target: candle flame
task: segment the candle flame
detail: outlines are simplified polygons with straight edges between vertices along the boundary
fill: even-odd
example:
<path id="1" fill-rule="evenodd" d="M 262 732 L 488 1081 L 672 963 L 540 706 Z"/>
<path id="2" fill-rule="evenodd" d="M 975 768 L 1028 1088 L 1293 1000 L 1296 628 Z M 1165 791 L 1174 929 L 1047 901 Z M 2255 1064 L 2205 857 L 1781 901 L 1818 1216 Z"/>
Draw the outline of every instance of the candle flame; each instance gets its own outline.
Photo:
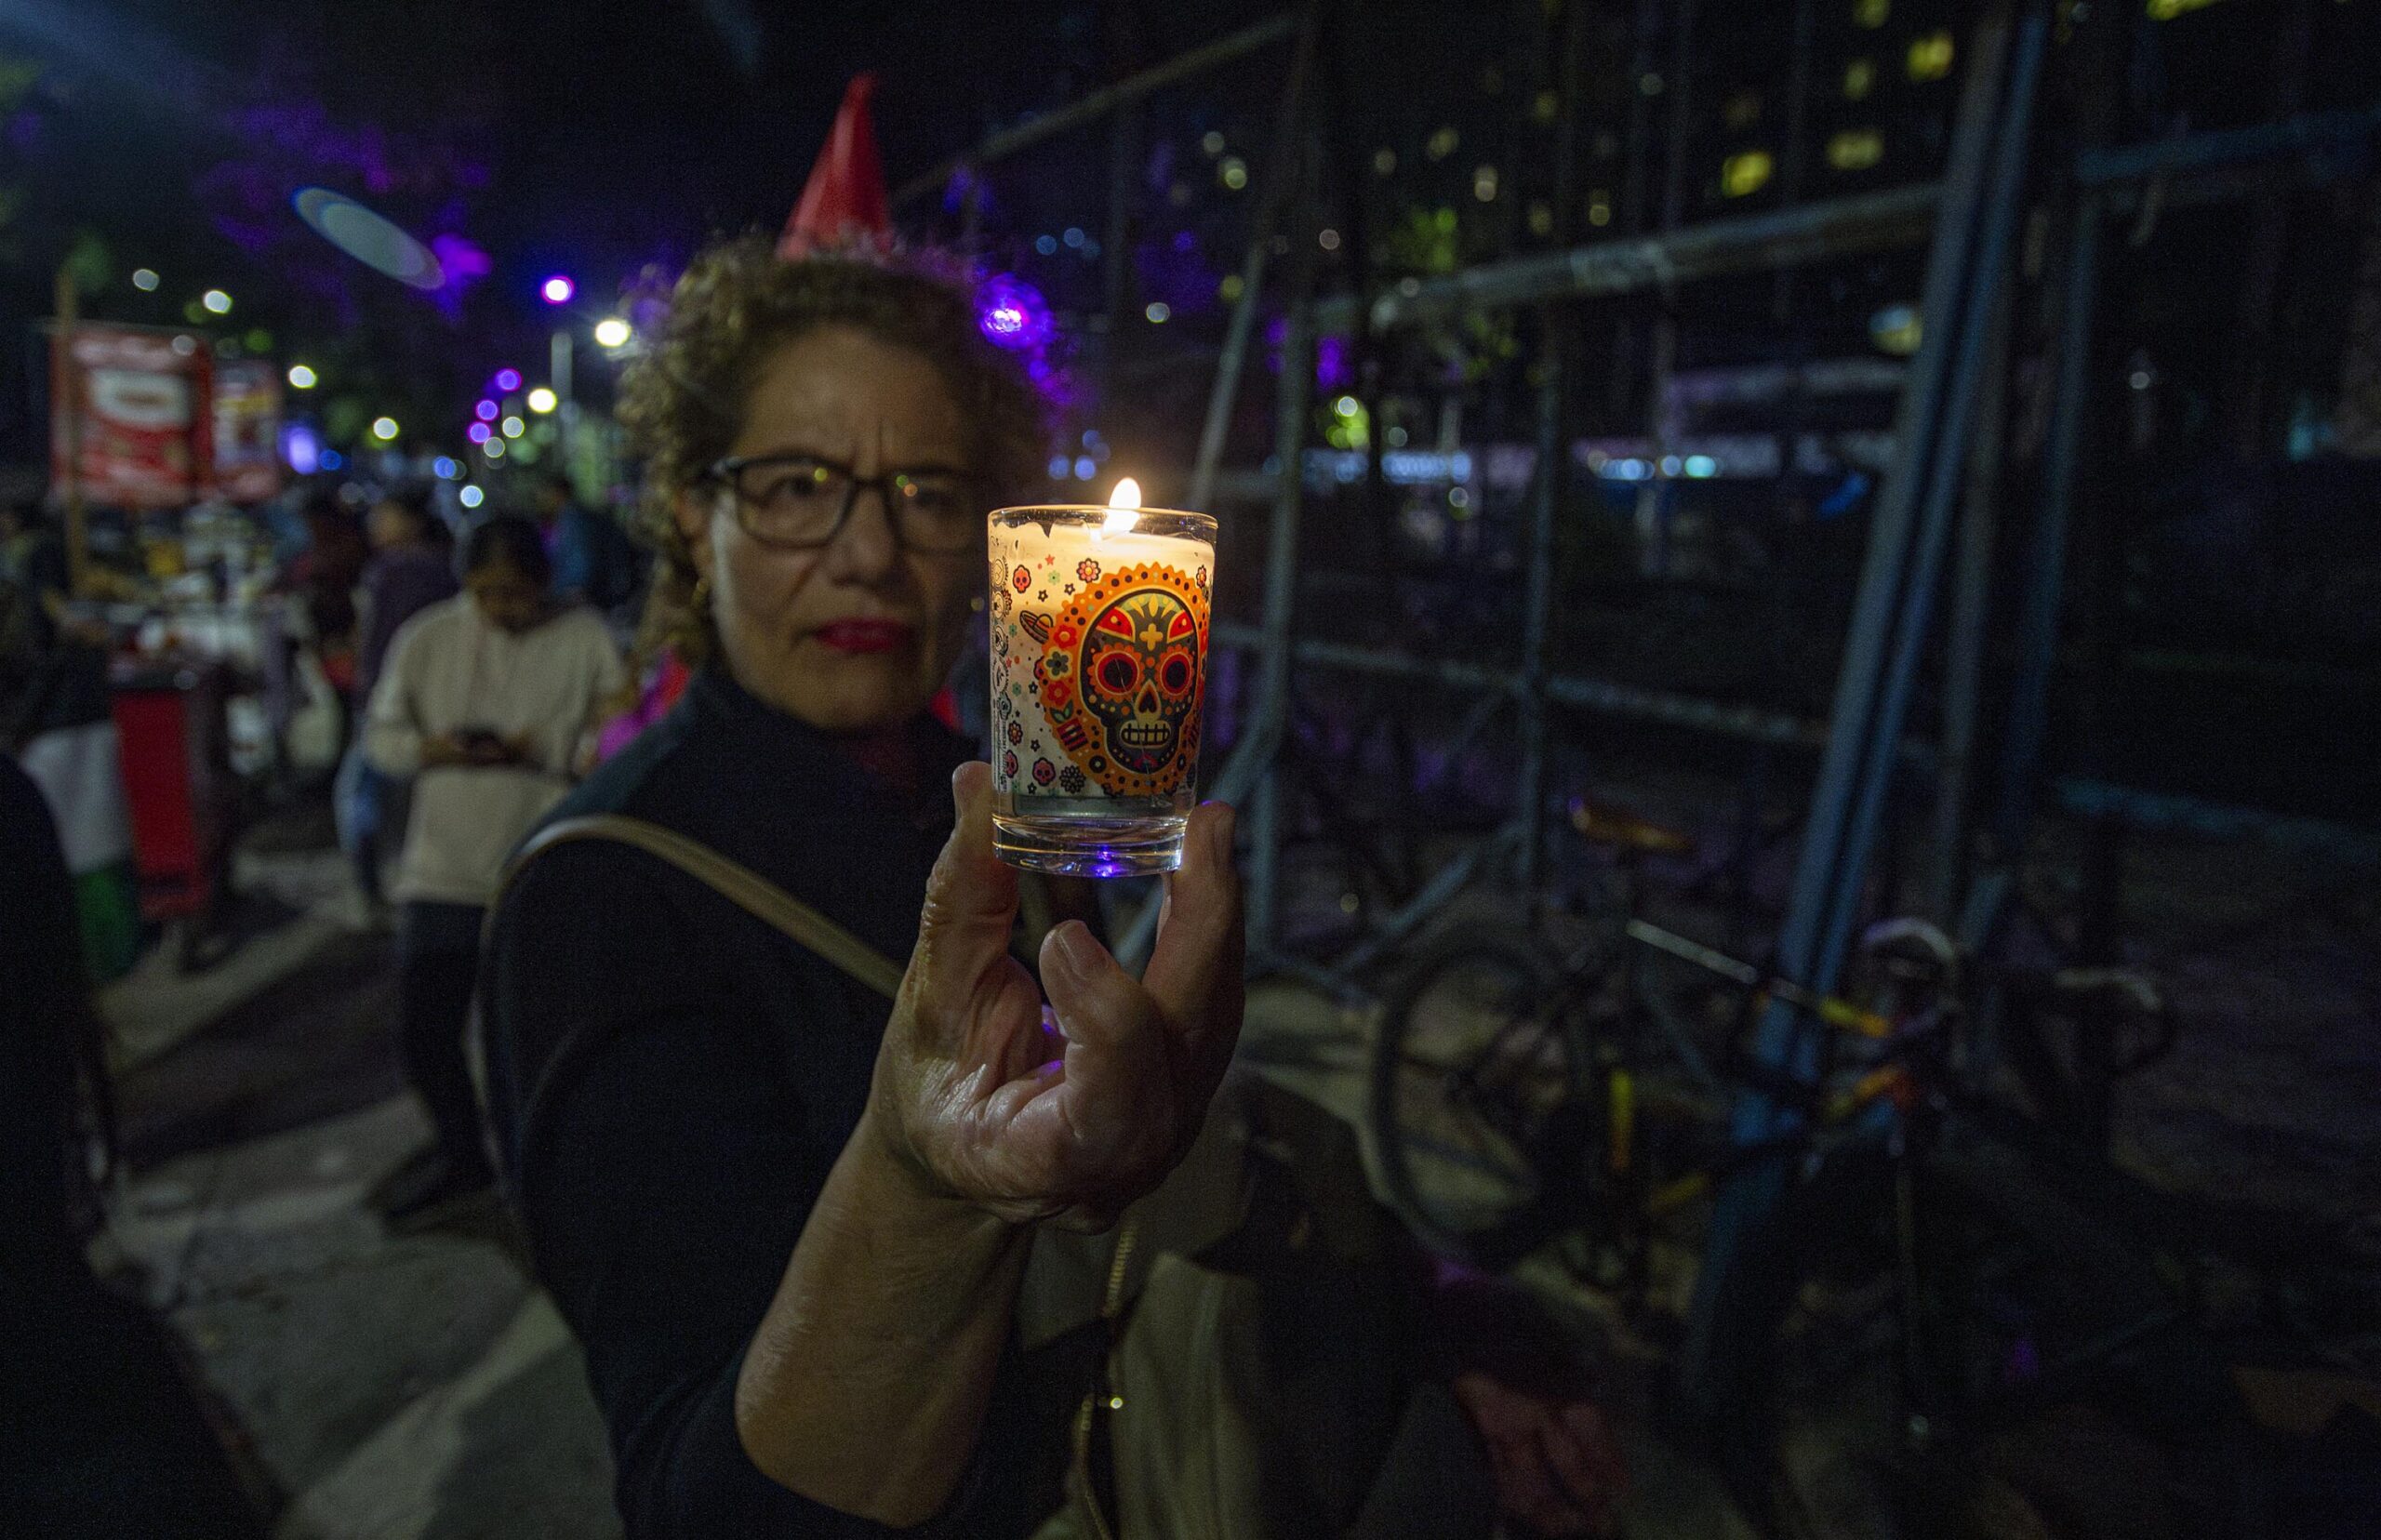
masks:
<path id="1" fill-rule="evenodd" d="M 1136 516 L 1141 505 L 1141 493 L 1137 480 L 1129 476 L 1118 480 L 1108 501 L 1110 511 L 1103 533 L 1123 533 L 1131 531 L 1137 521 Z"/>

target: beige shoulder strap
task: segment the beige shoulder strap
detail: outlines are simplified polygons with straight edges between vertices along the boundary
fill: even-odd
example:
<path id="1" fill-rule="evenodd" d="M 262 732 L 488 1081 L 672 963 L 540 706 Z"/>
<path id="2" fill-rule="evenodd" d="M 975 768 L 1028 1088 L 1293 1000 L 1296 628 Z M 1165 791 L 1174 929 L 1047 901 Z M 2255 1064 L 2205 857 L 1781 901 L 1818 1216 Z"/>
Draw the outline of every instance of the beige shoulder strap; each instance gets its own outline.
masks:
<path id="1" fill-rule="evenodd" d="M 565 818 L 548 825 L 532 836 L 509 860 L 489 907 L 491 916 L 523 869 L 543 851 L 572 841 L 599 840 L 632 845 L 677 867 L 859 982 L 889 999 L 897 996 L 905 969 L 775 883 L 701 843 L 648 821 L 624 816 L 605 814 Z"/>

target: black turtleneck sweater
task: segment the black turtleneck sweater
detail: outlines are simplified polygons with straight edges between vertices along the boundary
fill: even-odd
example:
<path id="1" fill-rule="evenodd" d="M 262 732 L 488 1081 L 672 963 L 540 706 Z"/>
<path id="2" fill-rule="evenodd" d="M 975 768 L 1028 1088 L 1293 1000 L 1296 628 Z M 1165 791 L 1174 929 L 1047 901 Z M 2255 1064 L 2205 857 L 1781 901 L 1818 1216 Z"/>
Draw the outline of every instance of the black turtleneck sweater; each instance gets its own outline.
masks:
<path id="1" fill-rule="evenodd" d="M 861 1114 L 888 1008 L 884 1001 L 699 883 L 644 853 L 605 842 L 556 846 L 532 863 L 498 911 L 485 978 L 492 1116 L 538 1270 L 581 1342 L 618 1464 L 617 1503 L 635 1540 L 882 1535 L 884 1529 L 796 1495 L 763 1476 L 740 1447 L 732 1413 L 738 1367 L 831 1166 Z M 924 719 L 914 730 L 917 794 L 898 796 L 827 737 L 757 700 L 716 669 L 697 676 L 678 708 L 565 800 L 552 817 L 612 811 L 653 821 L 701 842 L 784 887 L 897 961 L 912 949 L 926 876 L 951 821 L 948 777 L 965 747 Z M 1005 1368 L 983 1442 L 952 1506 L 928 1531 L 987 1537 L 1023 1533 L 1049 1494 L 1021 1442 L 1030 1437 Z"/>

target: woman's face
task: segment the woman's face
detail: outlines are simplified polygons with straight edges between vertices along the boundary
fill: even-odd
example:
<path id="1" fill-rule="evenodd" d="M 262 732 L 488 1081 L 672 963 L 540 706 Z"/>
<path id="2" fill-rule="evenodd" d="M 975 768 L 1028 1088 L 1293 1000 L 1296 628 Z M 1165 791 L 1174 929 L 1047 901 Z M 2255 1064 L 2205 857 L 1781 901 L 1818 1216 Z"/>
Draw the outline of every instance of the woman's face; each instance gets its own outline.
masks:
<path id="1" fill-rule="evenodd" d="M 834 539 L 821 547 L 791 550 L 765 546 L 743 531 L 727 491 L 705 487 L 683 496 L 675 512 L 699 574 L 710 584 L 710 608 L 726 662 L 737 681 L 755 696 L 827 732 L 861 732 L 897 724 L 925 707 L 954 663 L 964 635 L 973 585 L 981 580 L 981 549 L 941 554 L 912 552 L 898 542 L 883 496 L 864 488 Z M 923 355 L 845 325 L 815 329 L 785 344 L 767 358 L 747 402 L 731 456 L 801 454 L 850 466 L 864 480 L 900 471 L 973 467 L 975 437 L 934 365 Z"/>

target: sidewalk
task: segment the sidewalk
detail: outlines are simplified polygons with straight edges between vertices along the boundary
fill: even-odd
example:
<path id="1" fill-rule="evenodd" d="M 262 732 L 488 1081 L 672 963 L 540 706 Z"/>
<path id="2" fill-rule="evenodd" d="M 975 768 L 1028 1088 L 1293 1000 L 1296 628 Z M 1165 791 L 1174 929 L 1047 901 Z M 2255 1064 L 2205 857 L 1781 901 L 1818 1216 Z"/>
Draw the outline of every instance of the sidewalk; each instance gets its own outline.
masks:
<path id="1" fill-rule="evenodd" d="M 147 1303 L 182 1336 L 277 1505 L 279 1540 L 603 1540 L 618 1535 L 606 1446 L 576 1346 L 549 1302 L 530 1283 L 504 1213 L 492 1201 L 425 1234 L 391 1235 L 364 1203 L 370 1185 L 430 1136 L 426 1121 L 404 1087 L 394 1033 L 391 940 L 350 928 L 344 879 L 335 854 L 305 848 L 242 855 L 246 902 L 269 920 L 213 970 L 184 978 L 152 960 L 105 1002 L 118 1032 L 127 1177 L 115 1203 L 112 1242 L 140 1278 Z M 1252 1003 L 1245 1052 L 1263 1070 L 1345 1116 L 1358 1110 L 1366 1026 L 1298 991 L 1260 990 Z M 1749 1535 L 1704 1471 L 1663 1446 L 1632 1435 L 1632 1536 L 1728 1540 Z M 1576 1289 L 1557 1308 L 1586 1333 L 1606 1335 Z M 1568 1283 L 1552 1277 L 1529 1281 L 1560 1293 Z"/>
<path id="2" fill-rule="evenodd" d="M 552 1307 L 529 1283 L 502 1213 L 492 1201 L 430 1233 L 391 1236 L 363 1201 L 372 1183 L 429 1137 L 427 1122 L 404 1087 L 395 1040 L 390 939 L 349 928 L 343 872 L 334 853 L 302 850 L 242 855 L 244 904 L 283 909 L 214 969 L 182 977 L 153 957 L 103 1002 L 116 1032 L 127 1176 L 114 1203 L 112 1243 L 137 1272 L 148 1303 L 184 1340 L 279 1509 L 275 1533 L 295 1540 L 603 1540 L 620 1533 L 611 1507 L 608 1454 L 577 1348 Z"/>

